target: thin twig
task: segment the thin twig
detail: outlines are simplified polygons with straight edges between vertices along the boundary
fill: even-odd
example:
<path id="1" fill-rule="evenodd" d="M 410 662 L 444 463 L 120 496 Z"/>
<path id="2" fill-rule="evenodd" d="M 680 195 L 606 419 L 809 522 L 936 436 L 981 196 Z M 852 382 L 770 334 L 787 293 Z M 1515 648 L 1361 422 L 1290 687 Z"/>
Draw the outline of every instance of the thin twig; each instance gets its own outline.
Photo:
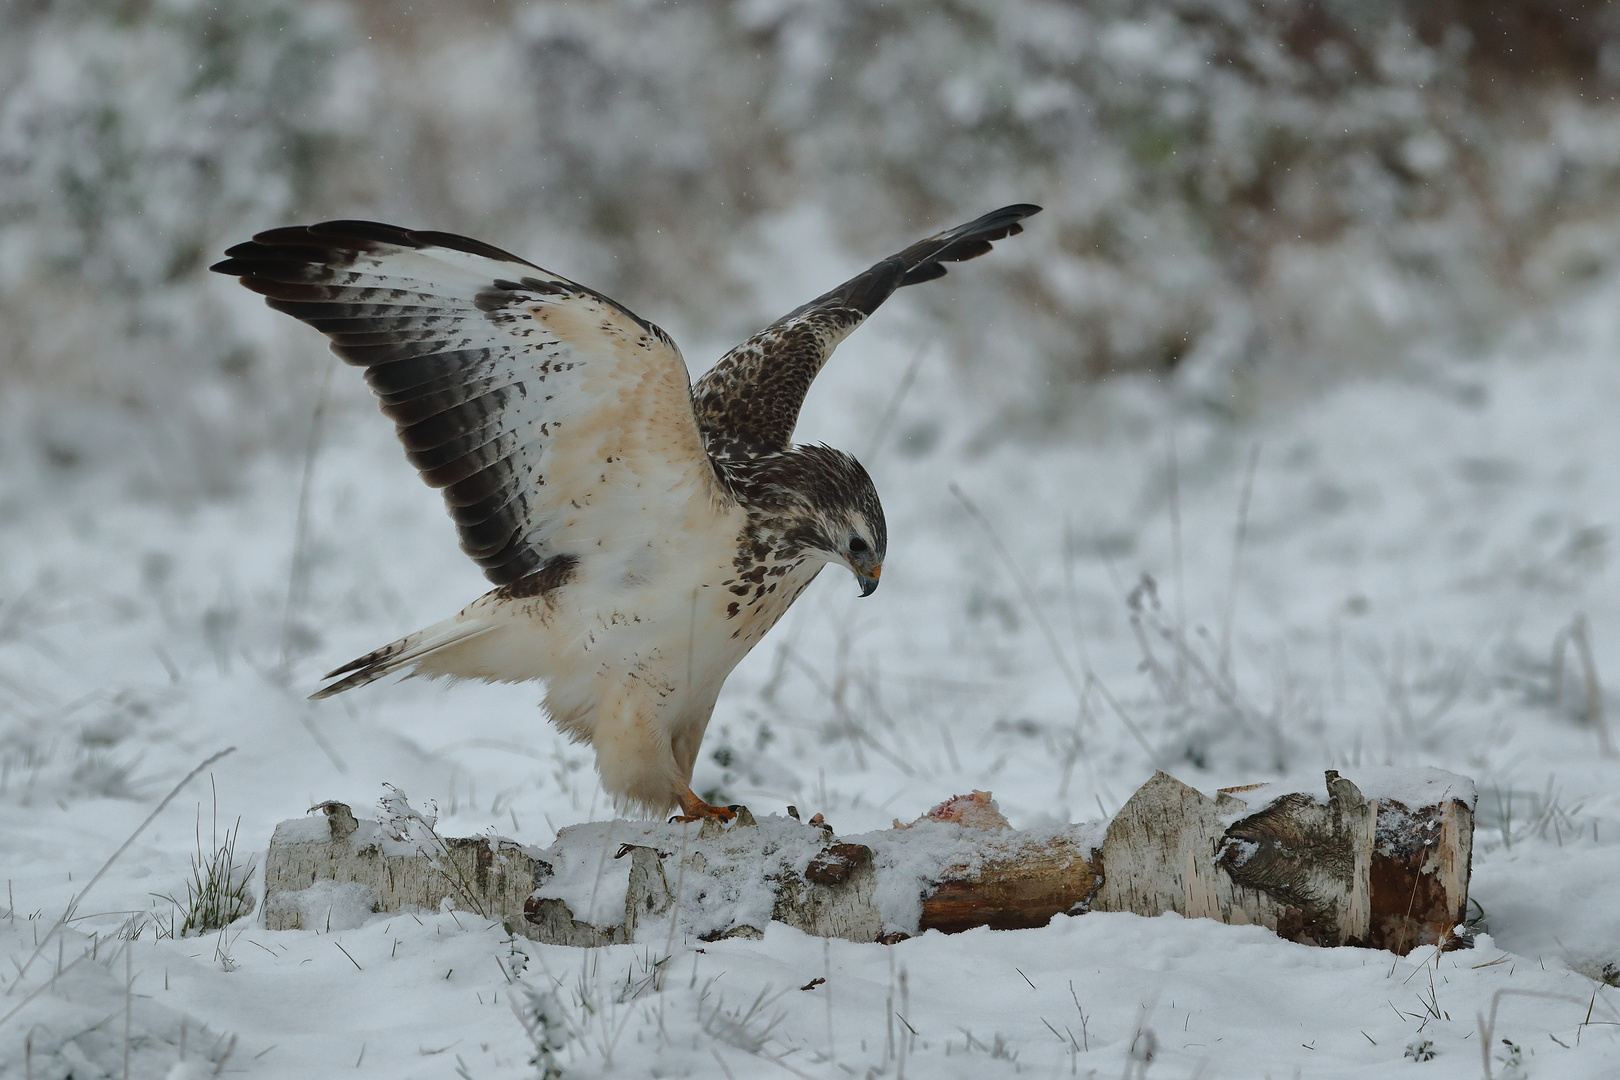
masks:
<path id="1" fill-rule="evenodd" d="M 1592 648 L 1589 621 L 1585 613 L 1576 614 L 1571 626 L 1571 635 L 1577 647 L 1577 653 L 1581 661 L 1585 678 L 1587 700 L 1585 722 L 1596 729 L 1602 753 L 1607 757 L 1616 757 L 1616 750 L 1610 738 L 1603 711 L 1602 693 Z"/>
<path id="2" fill-rule="evenodd" d="M 1248 518 L 1254 479 L 1260 452 L 1260 443 L 1255 443 L 1251 449 L 1242 487 L 1229 576 L 1227 600 L 1224 611 L 1219 651 L 1218 668 L 1223 678 L 1230 679 L 1230 646 L 1242 557 L 1248 529 Z"/>
<path id="3" fill-rule="evenodd" d="M 217 1077 L 221 1075 L 226 1065 L 235 1051 L 238 1040 L 237 1036 L 233 1034 L 223 1053 L 215 1066 L 213 1076 Z"/>
<path id="4" fill-rule="evenodd" d="M 1072 521 L 1066 517 L 1064 528 L 1064 542 L 1063 559 L 1065 586 L 1065 603 L 1071 634 L 1074 638 L 1083 668 L 1089 671 L 1091 667 L 1089 656 L 1079 618 L 1077 592 L 1074 571 Z"/>
<path id="5" fill-rule="evenodd" d="M 1504 996 L 1520 996 L 1572 1001 L 1578 1003 L 1578 997 L 1542 991 L 1511 989 L 1499 989 L 1493 993 L 1488 1022 L 1484 1012 L 1476 1013 L 1481 1039 L 1481 1053 L 1485 1080 L 1492 1080 L 1493 1074 L 1490 1052 L 1494 1038 L 1497 1012 L 1500 1001 Z"/>
<path id="6" fill-rule="evenodd" d="M 1099 677 L 1087 670 L 1085 686 L 1080 683 L 1062 650 L 1052 629 L 1034 598 L 1033 590 L 1023 576 L 989 520 L 953 481 L 948 488 L 983 528 L 994 549 L 1000 557 L 1045 637 L 1054 657 L 1076 696 L 1078 704 L 1084 709 L 1088 688 L 1095 684 L 1128 730 L 1148 754 L 1156 769 L 1163 769 L 1162 759 L 1137 726 L 1129 717 Z"/>
<path id="7" fill-rule="evenodd" d="M 838 687 L 828 685 L 815 668 L 794 653 L 789 655 L 790 662 L 799 669 L 823 695 L 827 697 L 844 724 L 843 732 L 851 736 L 851 740 L 858 755 L 860 744 L 864 742 L 908 777 L 916 775 L 914 768 L 901 757 L 884 746 L 856 719 L 845 703 Z M 864 758 L 861 766 L 864 770 Z"/>
<path id="8" fill-rule="evenodd" d="M 1571 633 L 1571 626 L 1564 626 L 1555 634 L 1551 648 L 1550 665 L 1550 698 L 1555 709 L 1562 703 L 1563 677 L 1567 646 Z"/>
<path id="9" fill-rule="evenodd" d="M 348 958 L 358 971 L 363 971 L 363 969 L 349 952 L 339 942 L 334 939 L 333 944 Z M 497 961 L 499 964 L 499 957 L 496 956 Z"/>
<path id="10" fill-rule="evenodd" d="M 297 509 L 293 549 L 289 569 L 289 577 L 282 624 L 279 671 L 284 677 L 292 664 L 292 642 L 294 625 L 300 610 L 307 598 L 309 579 L 308 543 L 310 506 L 315 466 L 332 377 L 338 361 L 333 357 L 324 374 L 313 413 L 306 448 Z"/>
<path id="11" fill-rule="evenodd" d="M 1093 673 L 1088 673 L 1089 685 L 1095 686 L 1102 694 L 1105 700 L 1128 731 L 1144 749 L 1156 769 L 1165 770 L 1165 763 L 1157 751 L 1146 738 L 1144 734 L 1125 711 L 1100 677 Z"/>
<path id="12" fill-rule="evenodd" d="M 340 775 L 346 775 L 348 771 L 346 765 L 315 725 L 310 714 L 311 708 L 307 702 L 296 702 L 294 706 L 297 717 L 312 739 L 332 763 Z"/>
<path id="13" fill-rule="evenodd" d="M 1169 510 L 1171 530 L 1173 573 L 1176 592 L 1176 618 L 1178 634 L 1184 634 L 1186 626 L 1186 597 L 1180 504 L 1179 460 L 1175 439 L 1174 427 L 1167 433 L 1168 461 Z M 1185 661 L 1178 654 L 1176 668 L 1176 677 L 1178 700 L 1183 700 L 1185 695 Z"/>
<path id="14" fill-rule="evenodd" d="M 91 953 L 84 953 L 74 960 L 61 967 L 43 984 L 31 992 L 10 1011 L 0 1018 L 0 1027 L 2 1027 L 25 1007 L 36 998 L 48 990 L 67 972 L 71 970 L 80 963 L 91 958 Z M 13 988 L 20 984 L 20 977 L 11 984 Z"/>
<path id="15" fill-rule="evenodd" d="M 914 382 L 927 350 L 926 344 L 917 350 L 897 386 L 861 458 L 870 467 L 897 417 L 902 404 Z"/>
<path id="16" fill-rule="evenodd" d="M 132 943 L 126 943 L 124 949 L 126 964 L 126 974 L 122 1066 L 122 1080 L 129 1080 L 130 1070 L 132 992 L 133 977 L 132 970 Z"/>
<path id="17" fill-rule="evenodd" d="M 989 520 L 953 481 L 948 488 L 983 529 L 993 548 L 1000 558 L 1045 637 L 1052 654 L 1078 701 L 1083 701 L 1085 692 L 1082 684 L 1061 647 L 1055 633 L 1035 599 L 1033 591 Z"/>
<path id="18" fill-rule="evenodd" d="M 664 955 L 665 963 L 656 969 L 654 987 L 655 991 L 663 993 L 664 973 L 672 956 L 674 938 L 679 920 L 684 889 L 684 883 L 690 822 L 682 822 L 682 841 L 679 866 Z"/>

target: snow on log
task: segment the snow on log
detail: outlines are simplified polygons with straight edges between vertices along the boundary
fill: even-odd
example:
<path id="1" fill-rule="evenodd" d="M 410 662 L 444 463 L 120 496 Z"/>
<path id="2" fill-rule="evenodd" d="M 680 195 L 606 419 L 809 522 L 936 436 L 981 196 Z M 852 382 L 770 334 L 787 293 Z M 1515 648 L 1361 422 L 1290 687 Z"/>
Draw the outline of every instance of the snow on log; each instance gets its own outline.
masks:
<path id="1" fill-rule="evenodd" d="M 705 940 L 760 936 L 771 920 L 820 936 L 891 943 L 926 930 L 1007 929 L 1042 926 L 1055 914 L 1099 910 L 1178 914 L 1267 927 L 1292 940 L 1319 945 L 1363 944 L 1404 954 L 1419 945 L 1442 943 L 1465 916 L 1475 794 L 1470 780 L 1437 770 L 1365 770 L 1359 785 L 1329 770 L 1324 793 L 1303 784 L 1275 783 L 1221 791 L 1213 799 L 1159 772 L 1108 822 L 1013 831 L 986 792 L 951 799 L 908 826 L 840 838 L 820 819 L 742 814 L 732 823 L 591 822 L 564 828 L 544 851 L 492 836 L 447 840 L 396 791 L 385 800 L 382 821 L 362 822 L 342 803 L 328 802 L 276 828 L 266 862 L 265 926 L 270 929 L 347 929 L 378 911 L 451 908 L 483 915 L 537 941 L 580 946 L 666 941 L 672 932 Z"/>
<path id="2" fill-rule="evenodd" d="M 266 864 L 264 918 L 268 929 L 342 930 L 357 926 L 375 912 L 408 909 L 439 910 L 448 898 L 456 909 L 496 917 L 508 911 L 521 912 L 534 887 L 534 862 L 517 843 L 484 837 L 449 839 L 392 835 L 378 821 L 358 821 L 346 804 L 328 801 L 310 809 L 325 816 L 282 821 L 273 834 Z"/>

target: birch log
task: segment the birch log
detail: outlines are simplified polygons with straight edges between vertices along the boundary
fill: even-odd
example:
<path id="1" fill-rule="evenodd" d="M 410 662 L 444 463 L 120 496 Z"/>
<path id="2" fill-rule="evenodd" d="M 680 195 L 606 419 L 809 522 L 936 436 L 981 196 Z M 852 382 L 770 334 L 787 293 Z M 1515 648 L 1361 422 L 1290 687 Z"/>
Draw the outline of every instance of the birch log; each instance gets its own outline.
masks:
<path id="1" fill-rule="evenodd" d="M 278 825 L 266 863 L 265 925 L 270 929 L 344 928 L 380 911 L 453 908 L 503 922 L 514 932 L 544 942 L 582 946 L 665 941 L 672 932 L 705 940 L 760 936 L 772 920 L 814 935 L 890 943 L 926 930 L 1041 927 L 1055 914 L 1104 910 L 1156 915 L 1166 912 L 1267 927 L 1292 940 L 1318 945 L 1367 944 L 1403 954 L 1420 945 L 1442 942 L 1465 915 L 1474 799 L 1471 781 L 1436 770 L 1367 770 L 1360 786 L 1330 770 L 1319 792 L 1300 784 L 1257 785 L 1206 796 L 1164 773 L 1155 774 L 1108 823 L 1011 830 L 984 792 L 948 802 L 911 826 L 840 838 L 825 824 L 743 814 L 732 825 L 611 821 L 570 826 L 544 851 L 497 838 L 441 839 L 429 827 L 406 838 L 397 826 L 359 821 L 343 803 L 322 803 L 311 817 Z M 965 804 L 967 815 L 938 812 Z"/>
<path id="2" fill-rule="evenodd" d="M 1171 912 L 1241 925 L 1260 924 L 1290 939 L 1320 946 L 1365 942 L 1370 922 L 1370 871 L 1377 812 L 1354 784 L 1329 770 L 1326 803 L 1300 791 L 1286 794 L 1251 813 L 1240 789 L 1211 799 L 1161 771 L 1137 791 L 1110 823 L 1101 854 L 1105 882 L 1094 906 L 1098 910 L 1150 913 Z"/>

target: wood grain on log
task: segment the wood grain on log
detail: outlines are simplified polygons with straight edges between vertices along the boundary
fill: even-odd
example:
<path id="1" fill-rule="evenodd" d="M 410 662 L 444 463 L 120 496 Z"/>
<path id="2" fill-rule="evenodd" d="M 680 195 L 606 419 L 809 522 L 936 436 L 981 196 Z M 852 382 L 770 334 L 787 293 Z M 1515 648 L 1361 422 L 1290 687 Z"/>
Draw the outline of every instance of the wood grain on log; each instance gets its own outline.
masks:
<path id="1" fill-rule="evenodd" d="M 1078 914 L 1086 912 L 1101 882 L 1089 851 L 1067 837 L 1055 837 L 984 859 L 975 867 L 956 865 L 943 872 L 937 888 L 923 899 L 919 929 L 954 933 L 984 925 L 996 929 L 1032 928 L 1046 925 L 1055 914 Z"/>
<path id="2" fill-rule="evenodd" d="M 1459 797 L 1447 800 L 1442 806 L 1410 807 L 1389 799 L 1379 805 L 1374 854 L 1370 868 L 1371 922 L 1367 944 L 1404 955 L 1417 946 L 1450 943 L 1452 929 L 1466 921 L 1473 826 L 1473 807 Z"/>

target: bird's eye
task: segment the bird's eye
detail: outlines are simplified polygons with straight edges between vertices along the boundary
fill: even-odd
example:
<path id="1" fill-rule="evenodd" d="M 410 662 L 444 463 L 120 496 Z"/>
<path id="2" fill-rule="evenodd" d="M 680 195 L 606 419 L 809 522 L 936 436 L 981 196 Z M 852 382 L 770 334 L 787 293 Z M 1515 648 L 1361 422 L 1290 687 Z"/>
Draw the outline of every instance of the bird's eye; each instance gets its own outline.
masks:
<path id="1" fill-rule="evenodd" d="M 861 537 L 857 535 L 851 538 L 848 545 L 848 549 L 851 554 L 860 555 L 868 552 L 870 548 L 867 542 Z"/>

